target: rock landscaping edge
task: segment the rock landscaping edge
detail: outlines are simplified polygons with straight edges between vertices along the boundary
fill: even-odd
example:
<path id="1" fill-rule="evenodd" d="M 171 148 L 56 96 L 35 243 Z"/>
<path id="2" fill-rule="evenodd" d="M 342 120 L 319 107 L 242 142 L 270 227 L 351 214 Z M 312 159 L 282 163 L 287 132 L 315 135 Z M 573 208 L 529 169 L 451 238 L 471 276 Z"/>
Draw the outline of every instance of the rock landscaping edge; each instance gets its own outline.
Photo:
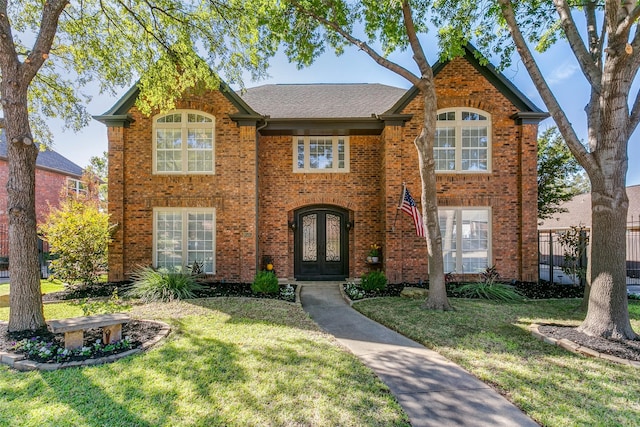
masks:
<path id="1" fill-rule="evenodd" d="M 574 342 L 567 339 L 558 339 L 545 335 L 539 331 L 539 327 L 543 325 L 533 323 L 528 327 L 533 336 L 546 343 L 558 346 L 574 353 L 589 357 L 593 357 L 628 366 L 631 366 L 640 369 L 640 362 L 626 359 L 611 355 L 599 352 L 590 348 L 582 346 Z"/>
<path id="2" fill-rule="evenodd" d="M 156 344 L 168 335 L 171 329 L 169 325 L 163 322 L 155 320 L 139 319 L 141 321 L 158 324 L 161 328 L 155 337 L 143 343 L 140 347 L 123 352 L 103 357 L 92 359 L 88 359 L 81 361 L 74 361 L 59 363 L 43 363 L 27 360 L 23 354 L 13 353 L 9 353 L 0 351 L 0 363 L 4 364 L 19 371 L 31 371 L 36 370 L 47 371 L 51 371 L 73 367 L 98 365 L 113 362 L 119 359 L 143 352 Z"/>

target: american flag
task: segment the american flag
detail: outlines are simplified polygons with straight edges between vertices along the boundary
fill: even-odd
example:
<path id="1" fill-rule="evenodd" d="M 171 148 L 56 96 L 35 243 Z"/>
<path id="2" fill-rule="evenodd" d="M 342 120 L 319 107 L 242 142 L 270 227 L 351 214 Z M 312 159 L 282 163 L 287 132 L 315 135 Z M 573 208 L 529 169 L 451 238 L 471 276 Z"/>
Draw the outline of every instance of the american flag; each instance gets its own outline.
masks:
<path id="1" fill-rule="evenodd" d="M 415 202 L 408 189 L 404 186 L 403 193 L 402 202 L 400 206 L 400 209 L 411 216 L 414 222 L 415 229 L 418 236 L 422 237 L 426 237 L 425 229 L 422 216 Z"/>

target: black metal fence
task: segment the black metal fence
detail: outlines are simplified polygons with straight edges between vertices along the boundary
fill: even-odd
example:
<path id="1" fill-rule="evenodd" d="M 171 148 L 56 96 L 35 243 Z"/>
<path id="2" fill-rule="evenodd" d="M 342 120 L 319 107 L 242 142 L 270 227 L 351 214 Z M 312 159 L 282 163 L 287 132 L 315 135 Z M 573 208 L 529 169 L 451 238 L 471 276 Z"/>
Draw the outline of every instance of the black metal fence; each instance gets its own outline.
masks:
<path id="1" fill-rule="evenodd" d="M 539 278 L 553 283 L 578 284 L 583 282 L 586 270 L 589 238 L 589 230 L 556 230 L 554 231 L 539 231 L 538 235 L 539 247 Z M 640 217 L 637 221 L 629 222 L 627 227 L 626 246 L 627 262 L 627 284 L 640 284 Z M 566 233 L 576 233 L 573 240 L 574 245 L 567 245 Z"/>
<path id="2" fill-rule="evenodd" d="M 9 265 L 10 261 L 9 254 L 9 246 L 8 225 L 0 225 L 0 279 L 9 279 Z M 49 268 L 49 246 L 47 242 L 40 239 L 38 239 L 38 255 L 40 263 L 41 278 L 48 278 L 50 273 Z"/>

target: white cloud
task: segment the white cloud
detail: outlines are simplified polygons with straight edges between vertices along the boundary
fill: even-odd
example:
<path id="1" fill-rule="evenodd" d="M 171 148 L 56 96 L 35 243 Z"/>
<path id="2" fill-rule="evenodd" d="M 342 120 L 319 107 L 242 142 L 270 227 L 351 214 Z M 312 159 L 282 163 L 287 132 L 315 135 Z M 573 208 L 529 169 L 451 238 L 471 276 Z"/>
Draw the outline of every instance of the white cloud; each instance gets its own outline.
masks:
<path id="1" fill-rule="evenodd" d="M 565 61 L 559 66 L 554 69 L 549 76 L 547 80 L 549 85 L 554 85 L 558 83 L 562 82 L 572 77 L 575 73 L 579 71 L 579 67 L 575 62 L 569 61 Z"/>

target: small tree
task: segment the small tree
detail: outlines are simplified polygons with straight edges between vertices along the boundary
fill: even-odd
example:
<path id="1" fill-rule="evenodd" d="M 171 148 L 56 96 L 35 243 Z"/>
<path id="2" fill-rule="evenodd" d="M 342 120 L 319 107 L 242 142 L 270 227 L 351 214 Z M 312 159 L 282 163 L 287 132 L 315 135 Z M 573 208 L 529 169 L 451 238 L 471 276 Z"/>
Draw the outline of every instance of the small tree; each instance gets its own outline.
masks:
<path id="1" fill-rule="evenodd" d="M 101 272 L 105 271 L 107 264 L 107 250 L 111 237 L 112 228 L 108 221 L 108 214 L 100 211 L 96 202 L 79 198 L 71 197 L 64 201 L 58 209 L 53 209 L 48 216 L 45 223 L 40 226 L 40 231 L 49 244 L 52 254 L 57 255 L 57 259 L 53 260 L 51 264 L 57 277 L 70 284 L 83 284 L 88 285 L 96 283 Z"/>
<path id="2" fill-rule="evenodd" d="M 567 211 L 559 205 L 569 200 L 577 194 L 589 192 L 589 185 L 583 169 L 572 154 L 559 133 L 557 127 L 550 127 L 541 134 L 538 139 L 538 163 L 537 167 L 538 175 L 537 183 L 538 191 L 538 218 L 543 219 L 551 218 L 553 214 Z"/>

